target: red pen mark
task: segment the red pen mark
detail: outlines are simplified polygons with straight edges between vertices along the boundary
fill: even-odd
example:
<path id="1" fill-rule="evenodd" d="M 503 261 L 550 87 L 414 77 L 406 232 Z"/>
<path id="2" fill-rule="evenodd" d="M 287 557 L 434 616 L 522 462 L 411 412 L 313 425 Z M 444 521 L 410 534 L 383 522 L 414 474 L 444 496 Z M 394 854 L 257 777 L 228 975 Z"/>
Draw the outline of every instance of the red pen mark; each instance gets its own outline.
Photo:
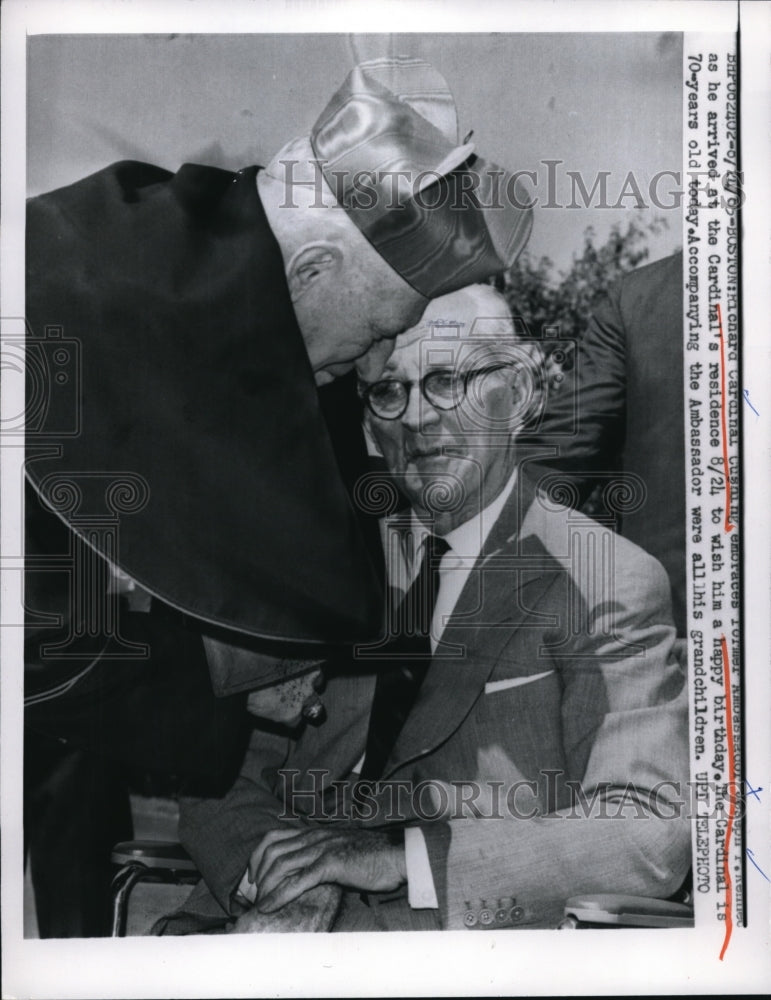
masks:
<path id="1" fill-rule="evenodd" d="M 730 666 L 727 642 L 725 635 L 721 635 L 724 686 L 726 701 L 726 733 L 729 787 L 733 790 L 729 798 L 729 808 L 724 847 L 724 879 L 726 883 L 726 909 L 725 913 L 726 927 L 724 939 L 719 958 L 722 961 L 731 938 L 733 925 L 732 910 L 732 886 L 729 861 L 729 848 L 735 815 L 736 804 L 735 783 L 734 752 L 734 739 L 733 735 Z"/>
<path id="2" fill-rule="evenodd" d="M 720 366 L 721 378 L 720 403 L 722 447 L 724 468 L 725 490 L 726 496 L 724 530 L 729 533 L 735 526 L 730 520 L 731 494 L 731 488 L 728 459 L 728 445 L 726 421 L 725 355 L 721 305 L 717 303 L 716 307 L 717 313 L 720 350 Z"/>

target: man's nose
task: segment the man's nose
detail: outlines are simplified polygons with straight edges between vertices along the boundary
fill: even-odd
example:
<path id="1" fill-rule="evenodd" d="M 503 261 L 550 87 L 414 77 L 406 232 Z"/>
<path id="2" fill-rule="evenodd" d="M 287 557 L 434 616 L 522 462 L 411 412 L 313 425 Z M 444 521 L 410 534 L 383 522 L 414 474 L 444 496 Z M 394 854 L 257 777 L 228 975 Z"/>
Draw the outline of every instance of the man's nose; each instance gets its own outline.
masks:
<path id="1" fill-rule="evenodd" d="M 355 367 L 360 378 L 366 382 L 373 382 L 378 380 L 394 348 L 395 342 L 393 338 L 373 343 L 367 352 L 355 361 Z"/>
<path id="2" fill-rule="evenodd" d="M 412 432 L 421 432 L 439 423 L 440 417 L 439 413 L 424 396 L 417 385 L 413 384 L 410 388 L 407 403 L 407 407 L 401 419 L 404 426 Z"/>

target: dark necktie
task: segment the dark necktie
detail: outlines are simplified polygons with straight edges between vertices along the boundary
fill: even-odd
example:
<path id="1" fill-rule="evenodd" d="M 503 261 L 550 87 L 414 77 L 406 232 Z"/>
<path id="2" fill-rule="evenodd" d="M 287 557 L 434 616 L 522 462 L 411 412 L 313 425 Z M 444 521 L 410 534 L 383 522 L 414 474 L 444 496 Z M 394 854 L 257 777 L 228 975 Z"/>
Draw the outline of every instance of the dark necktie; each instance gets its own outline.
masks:
<path id="1" fill-rule="evenodd" d="M 429 534 L 424 542 L 424 554 L 418 575 L 398 607 L 400 631 L 388 648 L 386 655 L 392 659 L 379 665 L 367 740 L 365 758 L 361 773 L 361 778 L 373 780 L 381 777 L 384 766 L 400 732 L 416 700 L 431 659 L 430 630 L 439 584 L 439 562 L 449 546 L 443 538 Z"/>

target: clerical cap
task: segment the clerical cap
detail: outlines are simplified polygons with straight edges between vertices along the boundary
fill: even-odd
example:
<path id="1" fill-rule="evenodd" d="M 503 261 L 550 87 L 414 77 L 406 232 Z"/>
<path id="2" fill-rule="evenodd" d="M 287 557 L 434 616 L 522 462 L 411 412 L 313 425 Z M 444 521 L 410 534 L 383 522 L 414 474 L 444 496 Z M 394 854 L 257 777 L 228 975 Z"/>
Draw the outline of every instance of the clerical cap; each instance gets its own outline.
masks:
<path id="1" fill-rule="evenodd" d="M 532 226 L 532 211 L 527 194 L 516 176 L 477 155 L 473 143 L 459 141 L 456 106 L 444 78 L 429 63 L 410 57 L 386 57 L 356 65 L 312 127 L 310 141 L 327 183 L 352 221 L 390 266 L 419 292 L 430 299 L 484 279 L 509 267 L 525 246 Z"/>

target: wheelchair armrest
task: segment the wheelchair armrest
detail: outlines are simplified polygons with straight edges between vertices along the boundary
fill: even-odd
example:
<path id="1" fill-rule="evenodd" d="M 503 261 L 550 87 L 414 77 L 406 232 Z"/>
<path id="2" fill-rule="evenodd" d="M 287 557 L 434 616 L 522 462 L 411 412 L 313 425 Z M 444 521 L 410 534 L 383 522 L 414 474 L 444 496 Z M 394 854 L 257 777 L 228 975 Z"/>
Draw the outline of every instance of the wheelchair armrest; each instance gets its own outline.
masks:
<path id="1" fill-rule="evenodd" d="M 179 843 L 147 840 L 136 840 L 118 843 L 112 849 L 111 860 L 118 870 L 111 882 L 112 906 L 111 936 L 123 937 L 126 932 L 129 899 L 136 885 L 140 883 L 150 883 L 181 886 L 193 885 L 200 877 L 194 862 Z"/>
<path id="2" fill-rule="evenodd" d="M 692 905 L 647 897 L 618 894 L 591 894 L 571 897 L 565 903 L 564 914 L 565 918 L 560 926 L 564 928 L 577 927 L 583 924 L 653 928 L 694 927 L 694 913 Z"/>
<path id="3" fill-rule="evenodd" d="M 134 865 L 142 865 L 147 868 L 168 871 L 188 872 L 195 873 L 197 868 L 195 863 L 179 843 L 148 840 L 135 840 L 118 843 L 112 848 L 111 859 L 112 863 L 119 866 Z"/>

